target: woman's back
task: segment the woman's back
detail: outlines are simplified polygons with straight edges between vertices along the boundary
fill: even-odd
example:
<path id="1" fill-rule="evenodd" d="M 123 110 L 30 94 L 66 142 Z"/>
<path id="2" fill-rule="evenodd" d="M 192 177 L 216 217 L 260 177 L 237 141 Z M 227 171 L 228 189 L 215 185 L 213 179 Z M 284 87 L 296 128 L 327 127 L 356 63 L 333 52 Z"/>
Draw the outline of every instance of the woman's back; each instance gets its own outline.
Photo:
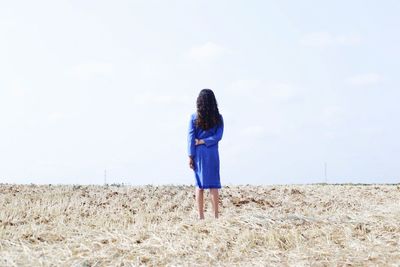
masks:
<path id="1" fill-rule="evenodd" d="M 219 131 L 221 130 L 221 127 L 223 127 L 223 117 L 221 113 L 220 115 L 221 119 L 221 123 L 220 125 L 216 125 L 213 127 L 209 129 L 205 130 L 200 127 L 196 127 L 196 120 L 198 116 L 196 112 L 191 115 L 191 119 L 194 126 L 195 124 L 195 138 L 200 139 L 202 139 L 210 137 L 214 135 Z"/>

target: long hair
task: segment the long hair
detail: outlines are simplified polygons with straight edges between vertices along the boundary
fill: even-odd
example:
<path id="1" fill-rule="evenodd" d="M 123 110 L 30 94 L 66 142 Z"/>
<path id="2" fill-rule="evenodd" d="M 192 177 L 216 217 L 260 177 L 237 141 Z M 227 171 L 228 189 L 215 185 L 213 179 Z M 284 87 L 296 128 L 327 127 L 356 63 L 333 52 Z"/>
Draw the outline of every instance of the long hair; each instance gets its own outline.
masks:
<path id="1" fill-rule="evenodd" d="M 219 114 L 218 105 L 214 94 L 211 89 L 202 89 L 199 94 L 197 98 L 197 113 L 196 126 L 204 130 L 207 130 L 214 127 L 214 126 L 218 125 L 222 122 L 220 112 Z"/>

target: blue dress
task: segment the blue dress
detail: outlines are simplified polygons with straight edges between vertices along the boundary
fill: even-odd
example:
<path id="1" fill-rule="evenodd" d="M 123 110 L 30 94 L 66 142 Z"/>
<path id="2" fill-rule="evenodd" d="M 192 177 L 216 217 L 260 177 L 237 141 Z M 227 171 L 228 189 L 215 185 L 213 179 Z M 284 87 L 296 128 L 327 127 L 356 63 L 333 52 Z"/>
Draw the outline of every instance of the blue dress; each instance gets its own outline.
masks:
<path id="1" fill-rule="evenodd" d="M 206 130 L 196 127 L 195 122 L 198 113 L 193 113 L 190 117 L 188 131 L 188 155 L 194 157 L 194 173 L 196 185 L 197 187 L 202 189 L 217 188 L 221 188 L 220 177 L 220 165 L 218 147 L 218 143 L 222 138 L 224 126 L 222 115 L 221 116 L 222 124 L 214 126 L 213 128 Z M 195 139 L 204 139 L 205 144 L 195 146 Z"/>

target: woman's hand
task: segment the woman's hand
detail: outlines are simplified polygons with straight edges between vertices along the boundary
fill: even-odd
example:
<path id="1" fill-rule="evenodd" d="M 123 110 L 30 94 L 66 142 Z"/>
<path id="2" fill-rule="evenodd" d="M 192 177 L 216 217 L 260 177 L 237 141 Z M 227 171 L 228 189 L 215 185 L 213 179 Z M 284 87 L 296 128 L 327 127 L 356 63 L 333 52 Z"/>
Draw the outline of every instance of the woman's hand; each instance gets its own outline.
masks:
<path id="1" fill-rule="evenodd" d="M 195 145 L 198 145 L 205 144 L 205 143 L 203 139 L 195 139 Z"/>
<path id="2" fill-rule="evenodd" d="M 194 161 L 192 157 L 189 157 L 189 167 L 194 170 Z"/>

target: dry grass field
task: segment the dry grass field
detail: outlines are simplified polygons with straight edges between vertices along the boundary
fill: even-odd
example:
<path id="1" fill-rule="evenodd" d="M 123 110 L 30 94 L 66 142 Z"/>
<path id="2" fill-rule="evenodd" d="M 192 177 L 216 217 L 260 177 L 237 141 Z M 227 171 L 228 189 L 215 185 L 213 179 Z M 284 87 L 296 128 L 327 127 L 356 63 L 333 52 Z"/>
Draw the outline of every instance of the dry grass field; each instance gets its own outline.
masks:
<path id="1" fill-rule="evenodd" d="M 262 186 L 227 186 L 220 190 L 220 218 L 213 220 L 208 191 L 206 191 L 206 219 L 202 221 L 197 220 L 193 186 L 144 186 L 140 187 L 126 186 L 22 185 L 0 184 L 0 266 L 217 266 L 400 266 L 400 185 L 290 185 Z"/>

